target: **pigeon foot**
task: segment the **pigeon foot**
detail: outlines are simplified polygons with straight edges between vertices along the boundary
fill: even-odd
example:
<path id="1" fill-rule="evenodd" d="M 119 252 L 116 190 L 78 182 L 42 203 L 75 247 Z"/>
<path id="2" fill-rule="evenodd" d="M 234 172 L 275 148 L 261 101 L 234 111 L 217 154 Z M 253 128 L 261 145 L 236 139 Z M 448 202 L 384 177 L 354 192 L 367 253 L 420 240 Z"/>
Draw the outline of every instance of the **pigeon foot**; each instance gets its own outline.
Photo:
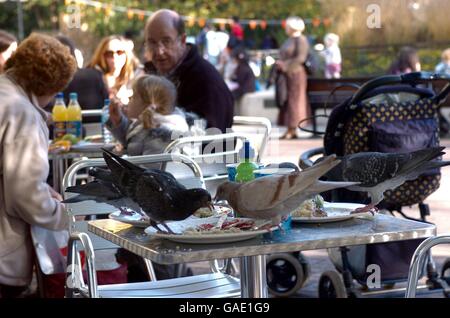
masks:
<path id="1" fill-rule="evenodd" d="M 167 230 L 166 232 L 170 234 L 175 234 L 165 222 L 160 222 L 161 225 Z"/>
<path id="2" fill-rule="evenodd" d="M 373 204 L 372 203 L 363 207 L 355 209 L 355 210 L 350 213 L 351 214 L 364 213 L 369 212 L 373 214 L 376 214 L 374 213 L 378 212 L 378 208 Z"/>

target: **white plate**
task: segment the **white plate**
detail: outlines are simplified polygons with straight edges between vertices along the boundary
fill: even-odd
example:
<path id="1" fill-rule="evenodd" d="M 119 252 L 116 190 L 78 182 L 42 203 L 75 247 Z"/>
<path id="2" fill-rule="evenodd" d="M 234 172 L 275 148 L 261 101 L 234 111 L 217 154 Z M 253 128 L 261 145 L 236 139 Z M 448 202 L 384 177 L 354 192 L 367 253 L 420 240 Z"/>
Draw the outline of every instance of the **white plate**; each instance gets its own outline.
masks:
<path id="1" fill-rule="evenodd" d="M 114 212 L 109 214 L 109 218 L 125 223 L 133 225 L 133 226 L 145 228 L 149 226 L 149 219 L 146 215 L 142 215 L 133 211 L 129 210 L 131 215 L 124 214 L 119 211 Z M 224 206 L 215 205 L 215 213 L 228 213 L 232 212 L 232 209 Z M 207 219 L 205 218 L 200 218 L 193 215 L 188 218 L 191 219 Z M 208 218 L 214 217 L 213 215 Z"/>
<path id="2" fill-rule="evenodd" d="M 153 227 L 149 227 L 144 230 L 147 234 L 154 237 L 167 239 L 175 242 L 195 244 L 227 243 L 241 241 L 250 239 L 270 231 L 268 229 L 250 230 L 234 233 L 212 234 L 187 235 L 181 234 L 170 234 L 158 233 Z M 201 218 L 203 219 L 195 218 L 189 218 L 183 221 L 169 222 L 167 224 L 174 233 L 183 233 L 186 229 L 198 226 L 202 224 L 216 224 L 219 218 L 217 217 Z M 261 225 L 267 221 L 262 220 L 254 220 L 256 226 Z M 227 221 L 233 220 L 234 218 L 228 216 Z M 246 218 L 238 218 L 241 220 L 251 220 Z"/>
<path id="3" fill-rule="evenodd" d="M 334 203 L 324 202 L 324 209 L 328 216 L 326 217 L 296 217 L 292 216 L 292 221 L 302 223 L 324 223 L 342 221 L 350 219 L 354 217 L 358 216 L 358 214 L 353 215 L 349 214 L 357 208 L 365 207 L 363 204 L 351 203 Z"/>
<path id="4" fill-rule="evenodd" d="M 129 215 L 123 214 L 119 211 L 116 211 L 110 214 L 109 213 L 109 218 L 118 221 L 125 223 L 130 224 L 137 227 L 145 228 L 149 226 L 149 218 L 140 214 L 135 212 L 130 212 L 133 214 Z"/>

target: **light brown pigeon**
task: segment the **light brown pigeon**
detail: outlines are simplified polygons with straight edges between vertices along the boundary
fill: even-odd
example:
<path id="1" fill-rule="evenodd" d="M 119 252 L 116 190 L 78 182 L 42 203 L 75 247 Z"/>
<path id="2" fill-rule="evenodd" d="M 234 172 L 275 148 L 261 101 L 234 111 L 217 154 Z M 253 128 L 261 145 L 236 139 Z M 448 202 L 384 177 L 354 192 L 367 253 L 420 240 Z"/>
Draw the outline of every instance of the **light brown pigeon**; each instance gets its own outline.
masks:
<path id="1" fill-rule="evenodd" d="M 285 175 L 272 175 L 259 178 L 246 183 L 225 182 L 219 186 L 215 199 L 216 201 L 227 200 L 230 205 L 240 216 L 258 219 L 272 219 L 272 225 L 278 225 L 282 217 L 288 214 L 297 208 L 304 201 L 322 192 L 338 188 L 346 187 L 358 184 L 358 182 L 326 182 L 318 180 L 321 176 L 341 162 L 334 155 L 327 157 L 320 163 L 302 171 L 292 173 Z"/>

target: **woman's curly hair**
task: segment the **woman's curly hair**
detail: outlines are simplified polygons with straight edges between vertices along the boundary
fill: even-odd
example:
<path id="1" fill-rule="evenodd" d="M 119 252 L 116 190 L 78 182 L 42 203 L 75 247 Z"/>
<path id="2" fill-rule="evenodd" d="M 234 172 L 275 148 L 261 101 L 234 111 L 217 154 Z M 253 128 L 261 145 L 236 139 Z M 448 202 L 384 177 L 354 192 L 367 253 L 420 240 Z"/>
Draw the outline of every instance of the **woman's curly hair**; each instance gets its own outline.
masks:
<path id="1" fill-rule="evenodd" d="M 6 74 L 11 76 L 27 91 L 39 96 L 51 95 L 63 90 L 71 80 L 77 68 L 76 59 L 70 54 L 70 50 L 56 39 L 47 35 L 37 33 L 33 33 L 19 45 L 17 49 L 6 63 L 5 68 Z"/>

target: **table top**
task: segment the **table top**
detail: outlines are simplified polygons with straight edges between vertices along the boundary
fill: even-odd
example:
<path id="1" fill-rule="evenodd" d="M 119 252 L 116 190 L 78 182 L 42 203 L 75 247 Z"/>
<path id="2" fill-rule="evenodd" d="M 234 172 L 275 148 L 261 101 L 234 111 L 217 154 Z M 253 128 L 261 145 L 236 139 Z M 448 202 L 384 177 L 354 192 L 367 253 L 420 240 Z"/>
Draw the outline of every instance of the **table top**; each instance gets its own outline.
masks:
<path id="1" fill-rule="evenodd" d="M 93 233 L 122 247 L 140 256 L 161 264 L 174 264 L 249 256 L 263 255 L 276 253 L 320 249 L 344 246 L 368 244 L 424 238 L 429 237 L 436 234 L 436 227 L 431 224 L 423 223 L 381 214 L 377 214 L 373 219 L 361 219 L 355 218 L 347 221 L 321 224 L 300 224 L 292 223 L 292 228 L 285 231 L 278 230 L 271 233 L 267 233 L 245 241 L 221 244 L 188 244 L 172 242 L 168 240 L 153 238 L 144 233 L 144 229 L 132 227 L 123 228 L 124 223 L 109 219 L 96 220 L 88 222 L 88 230 Z"/>

